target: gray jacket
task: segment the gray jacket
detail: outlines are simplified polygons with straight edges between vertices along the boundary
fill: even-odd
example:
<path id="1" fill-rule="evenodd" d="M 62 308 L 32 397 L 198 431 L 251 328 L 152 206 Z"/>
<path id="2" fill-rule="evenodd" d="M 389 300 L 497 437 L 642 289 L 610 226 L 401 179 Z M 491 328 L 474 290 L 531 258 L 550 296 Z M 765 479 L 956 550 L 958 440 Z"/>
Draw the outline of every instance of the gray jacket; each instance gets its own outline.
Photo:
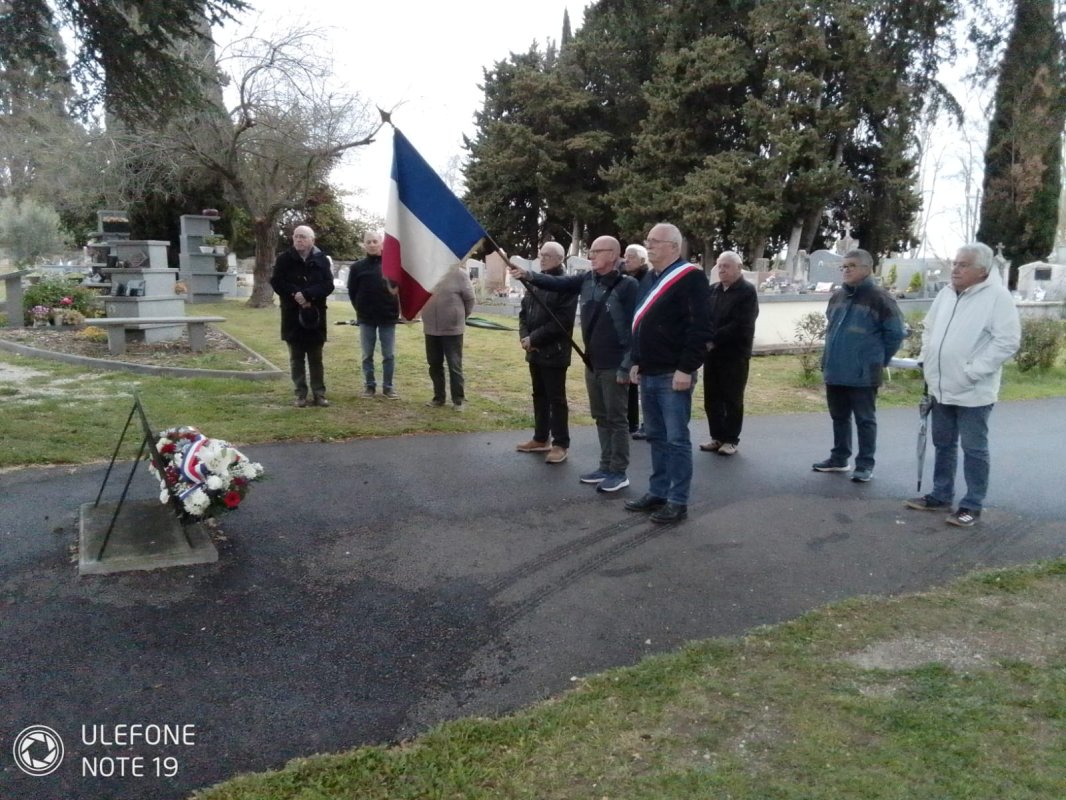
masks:
<path id="1" fill-rule="evenodd" d="M 472 284 L 466 270 L 458 267 L 450 270 L 440 281 L 434 291 L 431 298 L 422 309 L 421 315 L 424 334 L 434 336 L 448 336 L 463 335 L 465 328 L 465 320 L 473 311 L 475 300 Z"/>

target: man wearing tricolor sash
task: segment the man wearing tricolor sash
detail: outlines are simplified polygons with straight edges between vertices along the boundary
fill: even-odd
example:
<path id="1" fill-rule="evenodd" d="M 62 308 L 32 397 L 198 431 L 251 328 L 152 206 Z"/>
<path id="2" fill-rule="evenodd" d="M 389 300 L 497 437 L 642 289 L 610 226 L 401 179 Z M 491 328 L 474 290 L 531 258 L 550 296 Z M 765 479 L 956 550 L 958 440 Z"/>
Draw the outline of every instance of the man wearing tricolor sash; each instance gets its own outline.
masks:
<path id="1" fill-rule="evenodd" d="M 654 281 L 647 285 L 638 302 L 633 321 L 631 382 L 639 383 L 647 436 L 651 446 L 652 470 L 648 492 L 639 499 L 625 502 L 626 510 L 651 513 L 650 520 L 659 523 L 678 522 L 686 517 L 692 473 L 692 449 L 689 428 L 693 392 L 708 343 L 712 337 L 709 310 L 710 286 L 703 270 L 681 258 L 683 241 L 679 229 L 672 224 L 660 223 L 652 228 L 644 244 L 655 275 Z"/>

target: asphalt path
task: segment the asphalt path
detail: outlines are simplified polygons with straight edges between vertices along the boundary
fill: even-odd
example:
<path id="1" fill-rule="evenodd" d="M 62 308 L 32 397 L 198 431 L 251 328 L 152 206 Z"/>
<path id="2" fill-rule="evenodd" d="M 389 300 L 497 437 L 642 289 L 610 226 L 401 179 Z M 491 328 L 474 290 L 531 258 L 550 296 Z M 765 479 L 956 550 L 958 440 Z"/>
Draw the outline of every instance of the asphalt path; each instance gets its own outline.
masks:
<path id="1" fill-rule="evenodd" d="M 598 465 L 595 429 L 576 428 L 569 461 L 556 467 L 512 449 L 529 431 L 401 437 L 327 444 L 277 444 L 242 448 L 268 471 L 239 512 L 226 516 L 218 564 L 78 578 L 74 554 L 79 506 L 96 498 L 103 466 L 17 470 L 0 475 L 0 797 L 33 800 L 175 798 L 241 772 L 281 767 L 291 757 L 407 738 L 440 721 L 470 714 L 499 714 L 567 689 L 573 678 L 674 648 L 686 640 L 739 633 L 849 596 L 908 592 L 936 585 L 975 568 L 1023 563 L 1066 555 L 1065 399 L 999 404 L 991 417 L 992 478 L 988 509 L 979 527 L 964 531 L 944 525 L 942 515 L 904 510 L 901 500 L 914 494 L 916 410 L 882 411 L 875 480 L 865 485 L 809 468 L 829 452 L 828 414 L 749 417 L 739 454 L 728 458 L 697 452 L 690 520 L 664 529 L 622 509 L 622 500 L 645 491 L 649 465 L 648 445 L 634 441 L 630 489 L 606 497 L 578 483 L 577 475 Z M 49 725 L 65 742 L 64 761 L 53 774 L 30 778 L 14 765 L 11 744 L 30 725 Z M 143 469 L 133 481 L 133 498 L 155 498 L 155 484 Z M 701 413 L 693 425 L 694 444 L 706 438 Z M 152 743 L 163 729 L 173 738 Z"/>

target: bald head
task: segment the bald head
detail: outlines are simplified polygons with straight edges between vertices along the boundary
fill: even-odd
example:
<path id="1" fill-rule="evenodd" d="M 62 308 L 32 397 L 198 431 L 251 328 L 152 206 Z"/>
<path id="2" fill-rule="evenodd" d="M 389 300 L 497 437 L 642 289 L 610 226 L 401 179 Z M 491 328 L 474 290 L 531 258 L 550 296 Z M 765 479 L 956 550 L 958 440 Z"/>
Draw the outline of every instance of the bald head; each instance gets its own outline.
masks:
<path id="1" fill-rule="evenodd" d="M 619 241 L 612 236 L 602 236 L 595 239 L 589 251 L 593 271 L 600 275 L 604 275 L 616 269 L 619 259 L 621 250 Z"/>

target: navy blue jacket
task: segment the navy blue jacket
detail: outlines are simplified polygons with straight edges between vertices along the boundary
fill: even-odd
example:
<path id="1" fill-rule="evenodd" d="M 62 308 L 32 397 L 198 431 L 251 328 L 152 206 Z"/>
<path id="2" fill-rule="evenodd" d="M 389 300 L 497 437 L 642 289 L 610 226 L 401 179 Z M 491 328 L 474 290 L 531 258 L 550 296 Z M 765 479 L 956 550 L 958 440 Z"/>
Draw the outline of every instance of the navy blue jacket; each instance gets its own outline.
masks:
<path id="1" fill-rule="evenodd" d="M 581 311 L 582 334 L 587 356 L 594 370 L 615 369 L 627 374 L 631 365 L 630 348 L 632 317 L 640 287 L 635 279 L 616 270 L 601 276 L 591 270 L 580 275 L 553 276 L 531 271 L 529 279 L 531 284 L 565 295 L 578 294 Z M 608 300 L 597 317 L 595 311 L 606 295 Z M 595 315 L 596 319 L 595 330 L 588 329 Z M 613 283 L 614 287 L 607 297 L 608 289 Z"/>
<path id="2" fill-rule="evenodd" d="M 826 384 L 856 387 L 873 387 L 881 385 L 883 369 L 898 350 L 905 336 L 903 320 L 896 302 L 886 291 L 875 285 L 872 278 L 868 277 L 855 287 L 845 285 L 833 294 L 826 309 L 827 323 L 826 342 L 822 359 L 823 380 Z"/>
<path id="3" fill-rule="evenodd" d="M 705 273 L 697 268 L 678 280 L 659 300 L 650 306 L 634 331 L 631 357 L 643 375 L 658 375 L 676 372 L 695 373 L 703 364 L 707 344 L 712 338 L 709 309 L 710 287 Z M 637 304 L 639 310 L 645 299 L 661 283 L 670 279 L 673 274 L 688 263 L 680 259 L 657 275 L 653 272 L 648 275 L 654 279 L 641 286 L 643 290 Z"/>

